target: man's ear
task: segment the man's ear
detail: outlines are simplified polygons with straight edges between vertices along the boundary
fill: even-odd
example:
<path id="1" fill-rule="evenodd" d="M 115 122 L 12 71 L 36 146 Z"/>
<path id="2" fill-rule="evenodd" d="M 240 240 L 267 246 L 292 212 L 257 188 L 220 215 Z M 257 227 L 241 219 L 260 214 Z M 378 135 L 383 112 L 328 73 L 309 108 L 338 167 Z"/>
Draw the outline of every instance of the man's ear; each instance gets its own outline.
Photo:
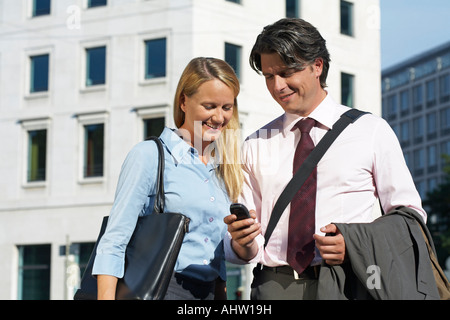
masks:
<path id="1" fill-rule="evenodd" d="M 321 58 L 317 58 L 314 63 L 313 66 L 316 77 L 319 78 L 321 76 L 323 69 L 323 59 Z"/>

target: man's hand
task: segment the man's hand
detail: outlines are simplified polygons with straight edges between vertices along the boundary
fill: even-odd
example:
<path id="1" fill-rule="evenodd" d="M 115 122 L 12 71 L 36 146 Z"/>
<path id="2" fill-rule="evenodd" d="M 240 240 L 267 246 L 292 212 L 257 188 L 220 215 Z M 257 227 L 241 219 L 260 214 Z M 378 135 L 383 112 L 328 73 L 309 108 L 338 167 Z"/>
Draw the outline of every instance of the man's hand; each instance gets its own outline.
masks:
<path id="1" fill-rule="evenodd" d="M 332 265 L 338 265 L 343 263 L 345 258 L 345 242 L 343 236 L 335 224 L 330 224 L 320 229 L 322 232 L 332 234 L 331 236 L 321 236 L 314 233 L 314 238 L 316 241 L 316 246 L 320 252 L 321 256 L 327 264 Z"/>
<path id="2" fill-rule="evenodd" d="M 242 259 L 247 261 L 251 259 L 256 256 L 258 249 L 257 243 L 253 240 L 261 233 L 261 224 L 256 222 L 256 215 L 254 210 L 250 210 L 251 218 L 242 220 L 236 221 L 237 217 L 233 214 L 229 215 L 224 218 L 224 222 L 228 225 L 228 231 L 231 235 L 232 239 L 232 245 L 233 249 L 238 256 Z"/>

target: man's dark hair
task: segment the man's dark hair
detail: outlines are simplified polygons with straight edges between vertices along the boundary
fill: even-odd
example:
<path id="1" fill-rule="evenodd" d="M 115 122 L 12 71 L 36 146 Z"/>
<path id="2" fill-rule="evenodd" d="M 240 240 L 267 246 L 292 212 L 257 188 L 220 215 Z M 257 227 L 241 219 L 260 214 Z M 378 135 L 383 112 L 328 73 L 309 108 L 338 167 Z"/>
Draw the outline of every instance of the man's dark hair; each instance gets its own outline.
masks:
<path id="1" fill-rule="evenodd" d="M 261 54 L 268 54 L 277 53 L 288 68 L 293 68 L 299 70 L 303 70 L 309 65 L 315 62 L 316 58 L 323 60 L 323 69 L 320 77 L 320 81 L 322 88 L 326 88 L 326 80 L 329 68 L 330 56 L 326 46 L 326 42 L 315 27 L 309 23 L 301 19 L 291 18 L 285 18 L 265 27 L 258 37 L 251 52 L 249 61 L 251 66 L 256 72 L 261 73 Z"/>

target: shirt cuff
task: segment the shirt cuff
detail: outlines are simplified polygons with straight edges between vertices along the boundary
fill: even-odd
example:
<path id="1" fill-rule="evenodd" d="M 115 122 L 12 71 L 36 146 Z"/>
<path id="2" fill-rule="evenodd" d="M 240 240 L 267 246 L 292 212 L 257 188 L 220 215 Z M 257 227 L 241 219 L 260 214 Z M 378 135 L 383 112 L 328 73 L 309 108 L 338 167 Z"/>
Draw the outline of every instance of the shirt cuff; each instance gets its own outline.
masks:
<path id="1" fill-rule="evenodd" d="M 118 278 L 122 278 L 124 274 L 124 257 L 118 257 L 117 255 L 107 254 L 97 254 L 94 262 L 92 271 L 92 275 L 110 275 Z"/>
<path id="2" fill-rule="evenodd" d="M 260 235 L 258 235 L 255 239 L 258 245 L 258 251 L 255 257 L 248 261 L 246 260 L 241 259 L 235 252 L 232 247 L 231 242 L 232 238 L 230 233 L 228 231 L 224 238 L 224 245 L 225 257 L 228 262 L 239 265 L 256 263 L 260 262 L 260 258 L 263 251 L 264 242 L 264 238 Z"/>

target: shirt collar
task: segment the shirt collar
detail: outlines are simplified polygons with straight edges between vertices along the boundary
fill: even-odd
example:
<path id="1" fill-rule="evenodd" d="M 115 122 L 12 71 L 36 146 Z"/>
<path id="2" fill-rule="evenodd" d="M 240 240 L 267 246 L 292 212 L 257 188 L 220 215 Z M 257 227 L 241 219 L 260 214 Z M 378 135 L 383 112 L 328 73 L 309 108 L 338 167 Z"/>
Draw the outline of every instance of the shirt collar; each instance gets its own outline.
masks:
<path id="1" fill-rule="evenodd" d="M 331 129 L 335 121 L 335 108 L 337 104 L 330 95 L 328 92 L 327 95 L 324 99 L 311 113 L 308 117 L 313 119 L 317 121 L 319 126 L 327 130 Z M 294 124 L 304 118 L 294 114 L 285 113 L 283 120 L 283 134 L 285 135 L 293 129 Z"/>
<path id="2" fill-rule="evenodd" d="M 178 165 L 180 163 L 191 163 L 193 164 L 198 162 L 203 164 L 200 160 L 198 155 L 198 151 L 183 140 L 176 130 L 165 127 L 163 131 L 160 136 L 160 138 L 165 146 L 166 146 L 169 153 L 173 157 L 175 161 L 175 165 Z M 217 167 L 217 164 L 214 164 L 214 159 L 210 159 L 210 160 L 207 166 L 208 167 L 212 166 L 213 168 Z"/>

